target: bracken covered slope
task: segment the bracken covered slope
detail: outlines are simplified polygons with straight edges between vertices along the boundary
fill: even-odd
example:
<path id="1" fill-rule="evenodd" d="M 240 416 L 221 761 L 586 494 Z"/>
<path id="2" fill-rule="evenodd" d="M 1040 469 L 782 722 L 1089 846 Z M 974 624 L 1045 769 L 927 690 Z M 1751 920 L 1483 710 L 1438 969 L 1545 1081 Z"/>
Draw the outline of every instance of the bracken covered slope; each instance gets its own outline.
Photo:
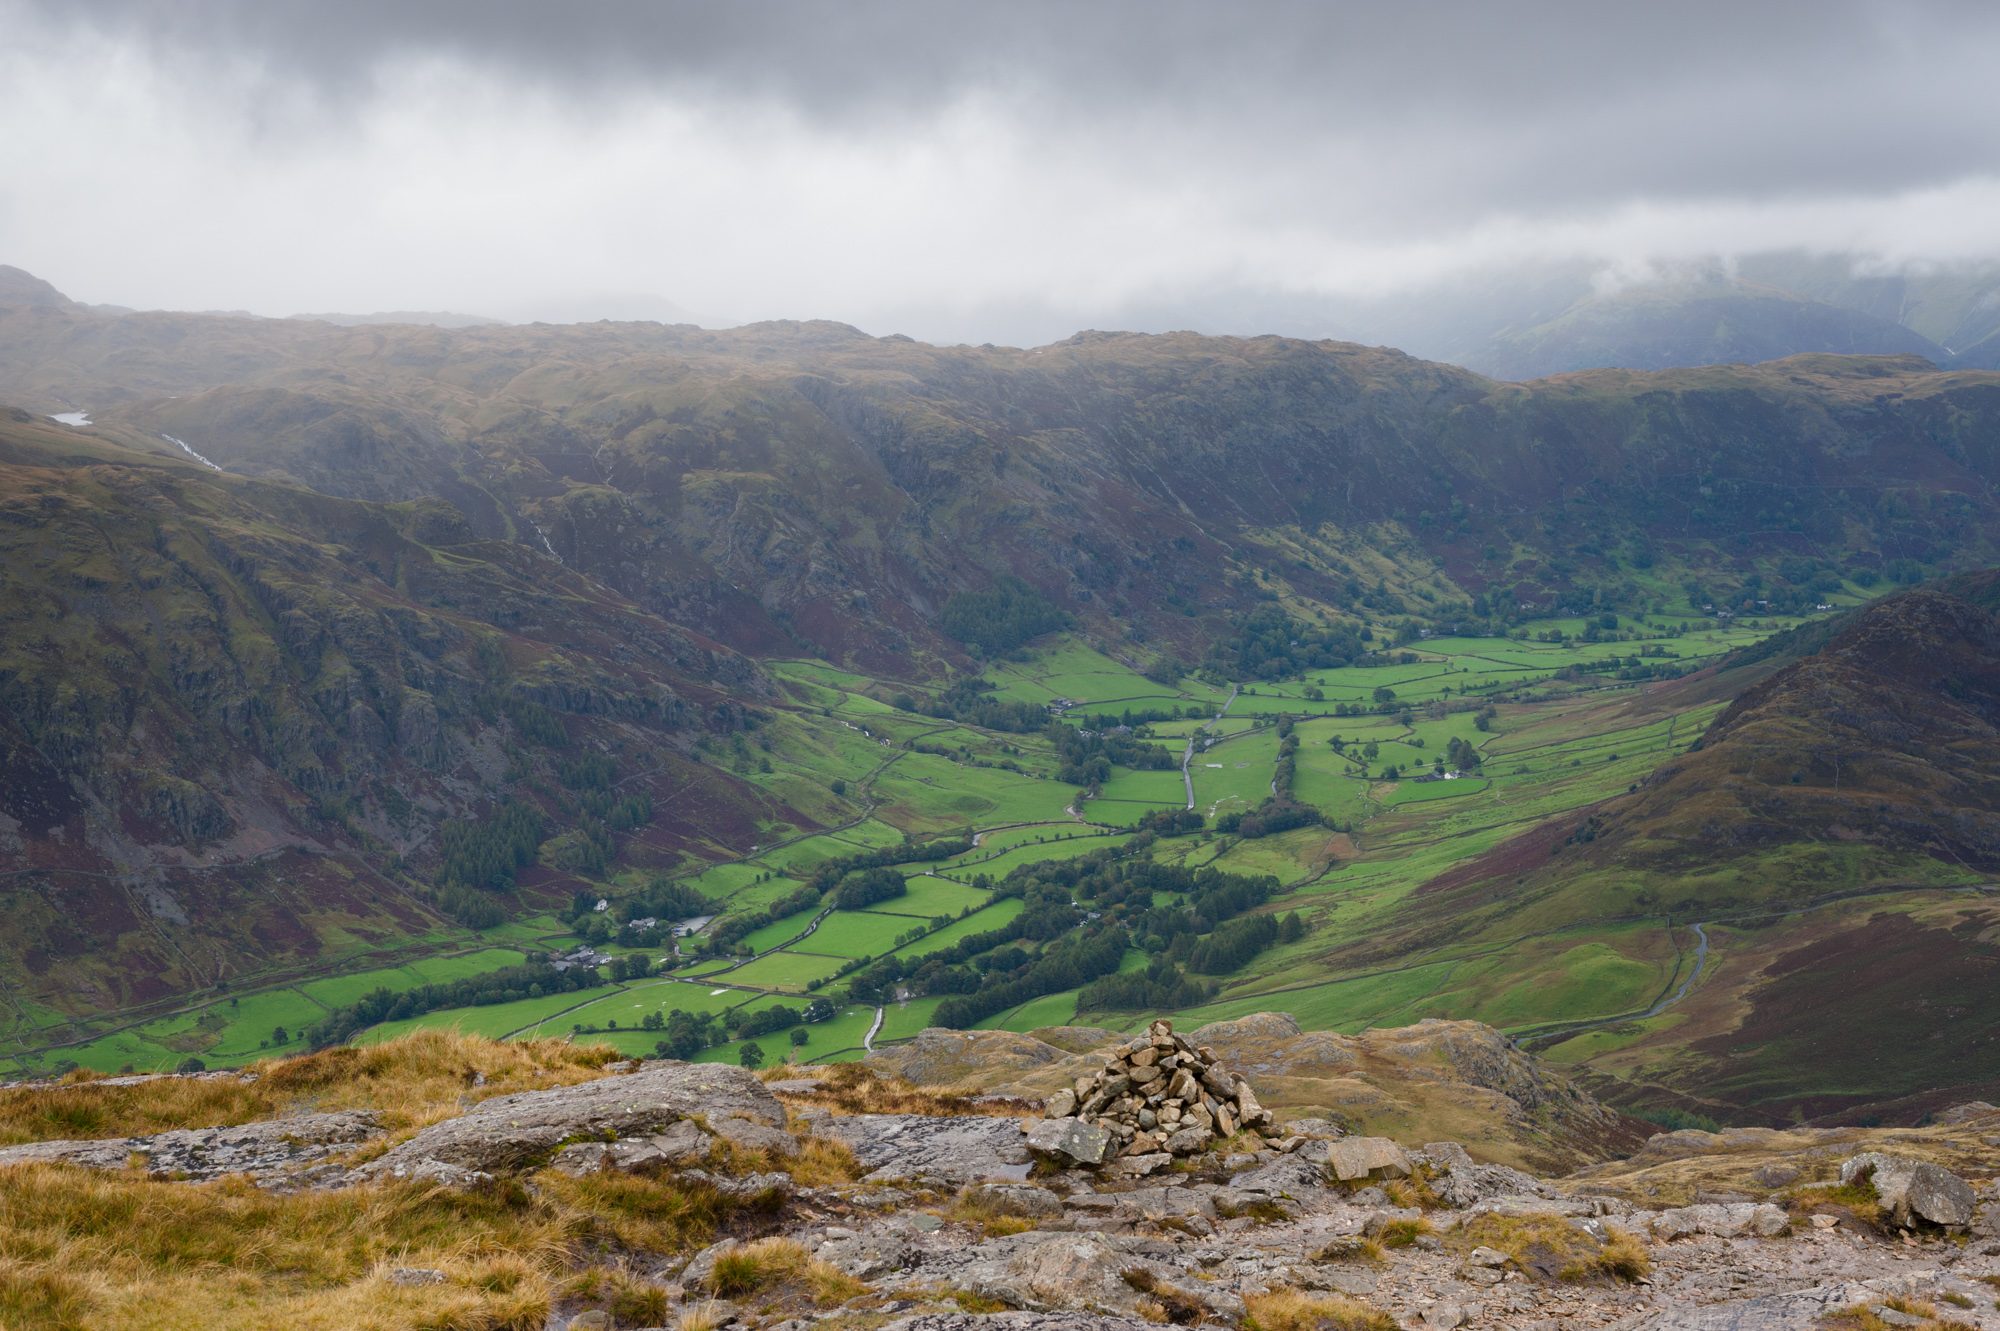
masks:
<path id="1" fill-rule="evenodd" d="M 81 1009 L 127 1005 L 310 959 L 328 945 L 360 950 L 449 929 L 437 890 L 418 891 L 397 872 L 406 856 L 437 884 L 440 824 L 481 818 L 511 799 L 567 824 L 582 817 L 554 772 L 588 752 L 634 777 L 619 793 L 673 799 L 674 818 L 630 833 L 660 856 L 708 841 L 734 843 L 794 814 L 684 755 L 696 736 L 741 725 L 769 688 L 759 670 L 726 648 L 657 620 L 598 584 L 519 544 L 481 540 L 452 507 L 433 501 L 373 505 L 240 478 L 93 440 L 16 413 L 0 424 L 0 882 L 8 925 L 0 934 L 0 967 L 18 982 L 15 1001 Z"/>
<path id="2" fill-rule="evenodd" d="M 1623 1087 L 1597 1086 L 1623 1102 L 1663 1102 L 1728 1121 L 1781 1123 L 1803 1113 L 1837 1119 L 1917 1111 L 2000 1091 L 2000 914 L 1990 890 L 2000 845 L 2000 574 L 1955 578 L 1882 599 L 1831 623 L 1811 626 L 1717 676 L 1662 687 L 1666 694 L 1733 686 L 1742 691 L 1691 751 L 1666 762 L 1630 793 L 1525 835 L 1428 883 L 1370 946 L 1379 954 L 1549 932 L 1607 930 L 1650 919 L 1679 929 L 1686 979 L 1700 941 L 1705 968 L 1665 1016 L 1582 1032 L 1545 1031 L 1540 1043 L 1599 1072 L 1624 1079 Z"/>

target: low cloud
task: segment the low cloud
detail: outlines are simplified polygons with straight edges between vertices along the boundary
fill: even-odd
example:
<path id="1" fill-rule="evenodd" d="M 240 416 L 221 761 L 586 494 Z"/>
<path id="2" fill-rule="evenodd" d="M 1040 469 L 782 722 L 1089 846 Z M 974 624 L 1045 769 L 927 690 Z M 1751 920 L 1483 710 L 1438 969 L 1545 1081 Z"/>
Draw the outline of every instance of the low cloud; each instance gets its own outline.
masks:
<path id="1" fill-rule="evenodd" d="M 1 3 L 1 260 L 30 268 L 83 299 L 180 308 L 320 309 L 453 308 L 517 318 L 580 314 L 579 299 L 600 292 L 607 315 L 674 306 L 713 318 L 826 317 L 938 339 L 1029 341 L 1120 322 L 1213 328 L 1263 316 L 1309 332 L 1314 304 L 1380 298 L 1523 262 L 1582 262 L 1616 275 L 1659 261 L 1787 247 L 1860 254 L 1888 264 L 1993 258 L 2000 191 L 2000 91 L 1989 76 L 2000 12 L 1960 5 L 1506 6 L 791 4 L 269 4 Z"/>

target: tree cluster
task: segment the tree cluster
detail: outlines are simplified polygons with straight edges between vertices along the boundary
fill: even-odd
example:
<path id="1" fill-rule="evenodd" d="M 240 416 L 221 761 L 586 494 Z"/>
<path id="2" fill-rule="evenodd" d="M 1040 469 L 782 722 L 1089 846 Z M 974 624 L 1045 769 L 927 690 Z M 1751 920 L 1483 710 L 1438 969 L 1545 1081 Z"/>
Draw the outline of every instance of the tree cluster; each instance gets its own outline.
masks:
<path id="1" fill-rule="evenodd" d="M 1032 587 L 1015 577 L 1002 577 L 991 591 L 957 593 L 943 607 L 940 624 L 945 633 L 989 656 L 1006 652 L 1044 633 L 1067 627 L 1071 621 L 1068 614 Z"/>
<path id="2" fill-rule="evenodd" d="M 517 869 L 533 862 L 545 831 L 541 814 L 529 804 L 510 800 L 478 821 L 449 820 L 440 828 L 441 880 L 446 887 L 469 887 L 492 891 L 511 889 Z"/>
<path id="3" fill-rule="evenodd" d="M 1109 779 L 1113 765 L 1140 770 L 1165 770 L 1178 766 L 1178 759 L 1165 748 L 1132 736 L 1099 731 L 1083 731 L 1058 722 L 1049 727 L 1049 737 L 1056 748 L 1060 764 L 1057 779 L 1066 783 L 1086 787 L 1097 786 Z"/>
<path id="4" fill-rule="evenodd" d="M 1228 635 L 1216 641 L 1209 650 L 1203 666 L 1227 679 L 1276 679 L 1313 669 L 1343 668 L 1368 654 L 1367 631 L 1344 626 L 1322 627 L 1294 619 L 1278 607 L 1265 605 L 1251 610 L 1239 620 Z"/>
<path id="5" fill-rule="evenodd" d="M 1320 824 L 1324 819 L 1319 809 L 1294 801 L 1289 796 L 1269 797 L 1252 810 L 1231 812 L 1218 816 L 1216 830 L 1249 839 L 1255 839 L 1302 827 Z"/>

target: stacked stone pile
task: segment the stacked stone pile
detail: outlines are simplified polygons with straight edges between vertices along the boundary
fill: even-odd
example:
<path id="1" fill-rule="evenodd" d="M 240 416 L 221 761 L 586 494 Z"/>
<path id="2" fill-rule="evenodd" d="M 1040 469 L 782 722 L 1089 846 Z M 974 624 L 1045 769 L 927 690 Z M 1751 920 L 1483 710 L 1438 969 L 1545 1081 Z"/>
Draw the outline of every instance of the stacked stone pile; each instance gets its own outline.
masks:
<path id="1" fill-rule="evenodd" d="M 1211 1052 L 1175 1035 L 1170 1022 L 1154 1021 L 1146 1034 L 1119 1048 L 1101 1070 L 1079 1079 L 1073 1088 L 1059 1091 L 1044 1104 L 1049 1120 L 1031 1131 L 1030 1144 L 1044 1150 L 1038 1138 L 1047 1138 L 1048 1146 L 1085 1163 L 1100 1163 L 1113 1157 L 1191 1156 L 1244 1129 L 1277 1137 L 1275 1122 L 1245 1081 L 1226 1070 Z"/>

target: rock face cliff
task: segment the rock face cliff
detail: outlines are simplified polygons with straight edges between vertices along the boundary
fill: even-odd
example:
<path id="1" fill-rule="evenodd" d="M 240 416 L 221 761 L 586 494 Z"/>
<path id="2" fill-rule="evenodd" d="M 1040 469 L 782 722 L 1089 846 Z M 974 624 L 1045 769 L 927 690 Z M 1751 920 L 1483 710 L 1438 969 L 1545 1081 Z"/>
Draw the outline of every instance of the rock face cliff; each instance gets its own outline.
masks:
<path id="1" fill-rule="evenodd" d="M 0 1241 L 17 1253 L 0 1286 L 33 1325 L 125 1325 L 148 1300 L 205 1297 L 220 1328 L 272 1325 L 302 1282 L 291 1267 L 267 1271 L 254 1254 L 306 1220 L 317 1248 L 384 1254 L 335 1296 L 350 1324 L 783 1329 L 830 1319 L 909 1331 L 1140 1331 L 1162 1324 L 1355 1331 L 1471 1326 L 1687 1331 L 1739 1328 L 1995 1327 L 1991 1287 L 2000 1281 L 2000 1200 L 1993 1177 L 2000 1109 L 1975 1103 L 1924 1129 L 1829 1133 L 1673 1133 L 1574 1175 L 1537 1178 L 1458 1140 L 1364 1135 L 1332 1117 L 1276 1109 L 1273 1135 L 1239 1131 L 1147 1178 L 1076 1156 L 1073 1135 L 1031 1102 L 912 1085 L 858 1065 L 777 1069 L 767 1080 L 736 1068 L 669 1062 L 603 1065 L 557 1042 L 521 1048 L 433 1038 L 335 1060 L 323 1055 L 210 1078 L 0 1088 L 0 1121 L 101 1127 L 95 1138 L 27 1141 L 0 1152 Z M 1379 1043 L 1308 1044 L 1285 1019 L 1208 1027 L 1208 1071 L 1230 1040 L 1274 1104 L 1287 1083 L 1327 1091 L 1396 1058 L 1424 1063 L 1457 1095 L 1481 1076 L 1524 1113 L 1585 1113 L 1588 1101 L 1519 1053 L 1495 1054 L 1475 1032 L 1451 1025 L 1382 1033 Z M 38 1228 L 78 1197 L 123 1256 L 89 1279 L 60 1271 Z M 170 1269 L 169 1243 L 143 1215 L 200 1215 L 203 1245 L 248 1234 L 241 1267 Z M 1095 1034 L 1067 1029 L 1049 1040 L 993 1042 L 999 1080 L 1046 1077 Z M 933 1032 L 909 1060 L 962 1073 L 966 1038 Z M 110 1130 L 133 1120 L 177 1126 L 127 1137 Z M 184 1121 L 202 1111 L 242 1120 L 223 1128 Z M 1239 1110 L 1251 1076 L 1229 1084 Z"/>

